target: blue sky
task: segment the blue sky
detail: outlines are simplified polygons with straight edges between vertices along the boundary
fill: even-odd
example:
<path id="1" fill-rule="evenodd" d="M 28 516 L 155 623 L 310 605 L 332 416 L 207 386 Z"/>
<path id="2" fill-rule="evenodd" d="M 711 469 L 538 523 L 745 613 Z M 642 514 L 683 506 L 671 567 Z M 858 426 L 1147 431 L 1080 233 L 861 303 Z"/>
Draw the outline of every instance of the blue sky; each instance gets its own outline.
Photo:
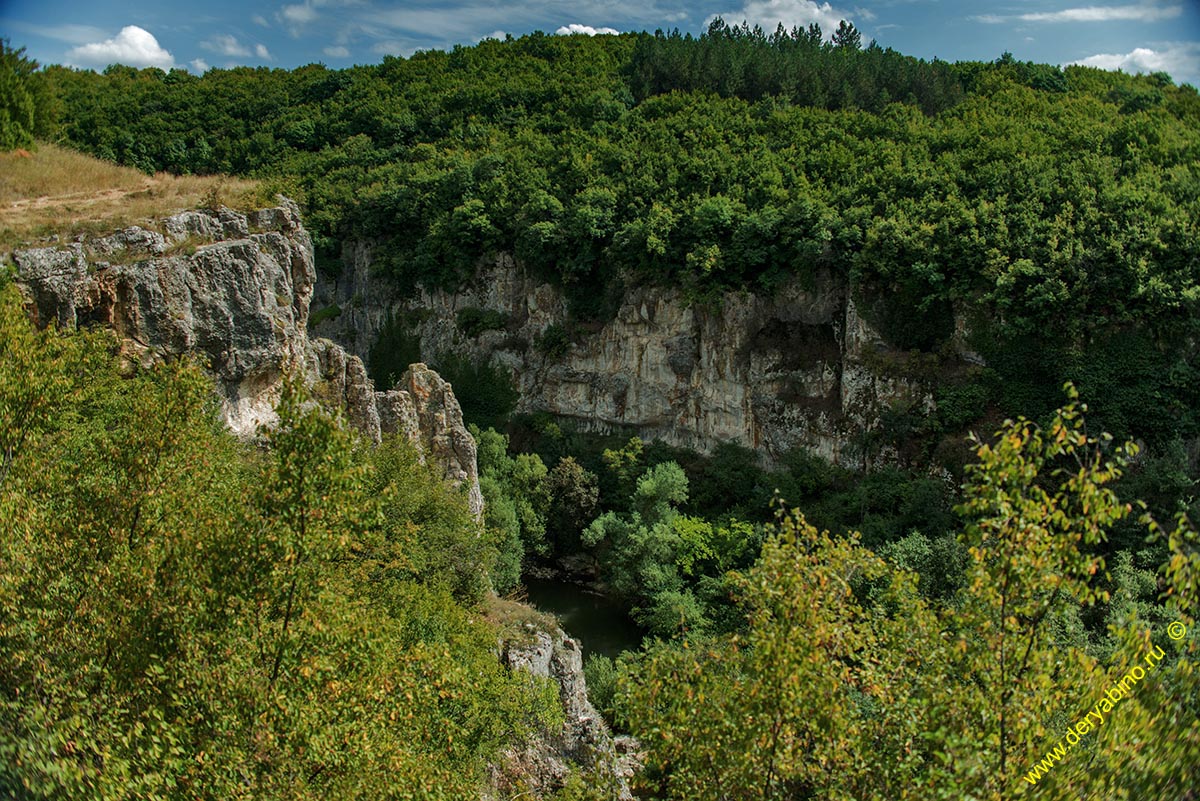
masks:
<path id="1" fill-rule="evenodd" d="M 1008 50 L 1020 59 L 1059 64 L 1080 62 L 1128 72 L 1168 71 L 1177 81 L 1200 86 L 1200 0 L 1125 0 L 1099 1 L 853 0 L 838 2 L 795 0 L 525 0 L 503 4 L 486 0 L 452 0 L 440 3 L 404 0 L 212 0 L 188 4 L 148 0 L 0 0 L 0 34 L 42 63 L 60 63 L 100 69 L 113 61 L 137 66 L 182 67 L 198 73 L 210 67 L 253 65 L 291 67 L 319 61 L 333 67 L 379 62 L 385 54 L 408 56 L 417 49 L 446 48 L 508 33 L 518 36 L 532 31 L 596 33 L 677 28 L 698 33 L 715 14 L 733 23 L 746 19 L 771 31 L 779 21 L 789 27 L 817 22 L 830 34 L 840 19 L 847 19 L 881 44 L 923 58 L 991 60 Z"/>

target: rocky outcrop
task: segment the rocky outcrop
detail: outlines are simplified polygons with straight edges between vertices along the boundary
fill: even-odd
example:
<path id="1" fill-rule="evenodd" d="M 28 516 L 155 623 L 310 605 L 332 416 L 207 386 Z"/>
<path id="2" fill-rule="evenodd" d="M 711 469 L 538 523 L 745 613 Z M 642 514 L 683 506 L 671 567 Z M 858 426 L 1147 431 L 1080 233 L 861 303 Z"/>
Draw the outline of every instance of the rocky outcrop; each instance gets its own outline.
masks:
<path id="1" fill-rule="evenodd" d="M 836 463 L 857 467 L 889 455 L 863 447 L 889 407 L 932 409 L 932 395 L 905 369 L 908 355 L 890 347 L 857 310 L 850 287 L 829 272 L 819 272 L 807 286 L 796 280 L 769 296 L 743 292 L 726 292 L 718 305 L 690 305 L 677 288 L 637 287 L 628 290 L 615 318 L 595 330 L 578 331 L 566 355 L 545 355 L 536 343 L 550 325 L 570 326 L 565 298 L 555 287 L 535 280 L 505 254 L 481 266 L 474 282 L 454 293 L 426 289 L 403 298 L 372 278 L 370 248 L 356 243 L 343 252 L 347 267 L 340 280 L 317 285 L 317 304 L 339 304 L 343 314 L 318 329 L 364 355 L 389 319 L 408 320 L 420 342 L 422 358 L 435 363 L 441 354 L 463 355 L 507 369 L 520 392 L 518 412 L 547 412 L 574 421 L 579 429 L 603 432 L 629 428 L 648 438 L 707 452 L 721 442 L 734 442 L 756 450 L 768 464 L 799 445 Z M 457 325 L 458 313 L 467 308 L 500 312 L 508 323 L 503 328 L 468 337 Z"/>
<path id="2" fill-rule="evenodd" d="M 422 363 L 410 365 L 390 391 L 377 392 L 359 357 L 351 355 L 330 340 L 318 339 L 312 345 L 318 381 L 316 388 L 318 397 L 324 398 L 329 406 L 344 409 L 352 425 L 378 443 L 385 434 L 400 434 L 415 444 L 423 459 L 430 459 L 442 472 L 444 479 L 455 485 L 466 485 L 468 489 L 468 506 L 476 517 L 481 516 L 484 504 L 478 480 L 476 443 L 464 424 L 461 408 L 451 386 L 439 374 Z"/>
<path id="3" fill-rule="evenodd" d="M 389 431 L 405 435 L 454 482 L 467 485 L 470 505 L 476 516 L 482 511 L 474 442 L 464 426 L 460 407 L 449 384 L 423 364 L 412 365 L 395 388 L 377 392 L 360 358 L 328 340 L 309 339 L 307 328 L 315 278 L 312 245 L 295 204 L 281 197 L 279 206 L 242 215 L 229 209 L 183 212 L 163 220 L 160 231 L 135 226 L 110 235 L 56 246 L 15 251 L 13 255 L 30 314 L 38 324 L 72 327 L 99 324 L 115 330 L 125 360 L 145 366 L 163 358 L 185 355 L 199 358 L 213 374 L 225 422 L 238 436 L 253 436 L 259 426 L 272 424 L 285 375 L 297 371 L 331 407 L 344 410 L 350 423 L 376 442 Z"/>
<path id="4" fill-rule="evenodd" d="M 502 660 L 510 670 L 525 670 L 536 676 L 550 679 L 557 685 L 565 721 L 560 731 L 545 732 L 505 752 L 493 771 L 491 782 L 494 787 L 518 788 L 536 798 L 546 797 L 564 785 L 573 768 L 583 772 L 590 785 L 608 790 L 613 799 L 632 799 L 629 782 L 639 765 L 636 742 L 627 737 L 615 737 L 588 698 L 579 643 L 556 628 L 550 631 L 531 629 L 523 640 L 507 640 L 501 644 Z"/>
<path id="5" fill-rule="evenodd" d="M 305 330 L 314 279 L 311 245 L 294 206 L 289 203 L 274 212 L 244 216 L 224 209 L 220 213 L 186 212 L 166 220 L 165 234 L 136 226 L 103 238 L 74 242 L 66 246 L 15 251 L 18 276 L 31 299 L 30 310 L 38 324 L 56 323 L 63 328 L 102 323 L 117 332 L 125 358 L 145 364 L 170 355 L 193 354 L 205 360 L 216 380 L 225 419 L 235 432 L 244 436 L 272 417 L 283 370 L 305 365 L 308 342 Z"/>

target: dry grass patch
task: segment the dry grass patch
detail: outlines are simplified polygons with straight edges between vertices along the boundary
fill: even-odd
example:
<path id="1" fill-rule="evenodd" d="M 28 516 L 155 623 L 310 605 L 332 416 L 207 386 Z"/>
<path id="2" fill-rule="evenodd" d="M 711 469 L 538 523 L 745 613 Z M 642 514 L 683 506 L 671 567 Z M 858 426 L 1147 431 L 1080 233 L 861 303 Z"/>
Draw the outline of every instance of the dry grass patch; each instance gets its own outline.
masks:
<path id="1" fill-rule="evenodd" d="M 550 632 L 557 630 L 559 626 L 557 619 L 552 615 L 539 610 L 524 601 L 512 596 L 505 598 L 493 595 L 485 599 L 483 607 L 484 618 L 497 627 L 500 635 L 503 640 L 526 644 L 533 642 L 537 631 Z"/>
<path id="2" fill-rule="evenodd" d="M 250 210 L 269 203 L 259 182 L 221 176 L 176 176 L 161 172 L 152 176 L 51 144 L 42 143 L 34 154 L 23 151 L 0 154 L 0 248 L 4 249 L 35 242 L 52 234 L 69 237 L 82 233 L 104 233 L 134 224 L 144 224 L 182 210 L 220 204 L 241 210 Z"/>

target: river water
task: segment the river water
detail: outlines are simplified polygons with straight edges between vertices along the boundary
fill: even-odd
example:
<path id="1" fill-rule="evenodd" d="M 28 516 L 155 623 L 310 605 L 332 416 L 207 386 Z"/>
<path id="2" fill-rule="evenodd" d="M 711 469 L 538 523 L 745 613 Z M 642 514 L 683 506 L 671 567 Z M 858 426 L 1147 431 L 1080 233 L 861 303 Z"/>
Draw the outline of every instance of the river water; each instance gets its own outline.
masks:
<path id="1" fill-rule="evenodd" d="M 540 610 L 555 615 L 568 635 L 580 641 L 584 659 L 593 652 L 615 658 L 621 651 L 637 649 L 640 645 L 643 633 L 619 604 L 580 585 L 560 580 L 526 577 L 523 582 L 528 592 L 528 600 Z"/>

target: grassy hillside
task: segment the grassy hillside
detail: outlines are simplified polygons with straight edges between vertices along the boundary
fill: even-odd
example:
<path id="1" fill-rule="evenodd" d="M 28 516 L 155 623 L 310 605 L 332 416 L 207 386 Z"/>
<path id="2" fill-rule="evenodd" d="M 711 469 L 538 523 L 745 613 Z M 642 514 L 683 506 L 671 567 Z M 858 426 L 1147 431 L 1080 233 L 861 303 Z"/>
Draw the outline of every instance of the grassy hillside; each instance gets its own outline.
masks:
<path id="1" fill-rule="evenodd" d="M 106 231 L 168 215 L 176 211 L 219 203 L 245 211 L 265 201 L 260 182 L 250 179 L 215 176 L 177 176 L 162 171 L 152 175 L 53 144 L 41 143 L 35 151 L 21 150 L 0 154 L 0 247 L 11 247 L 53 234 L 68 236 L 86 231 Z"/>

